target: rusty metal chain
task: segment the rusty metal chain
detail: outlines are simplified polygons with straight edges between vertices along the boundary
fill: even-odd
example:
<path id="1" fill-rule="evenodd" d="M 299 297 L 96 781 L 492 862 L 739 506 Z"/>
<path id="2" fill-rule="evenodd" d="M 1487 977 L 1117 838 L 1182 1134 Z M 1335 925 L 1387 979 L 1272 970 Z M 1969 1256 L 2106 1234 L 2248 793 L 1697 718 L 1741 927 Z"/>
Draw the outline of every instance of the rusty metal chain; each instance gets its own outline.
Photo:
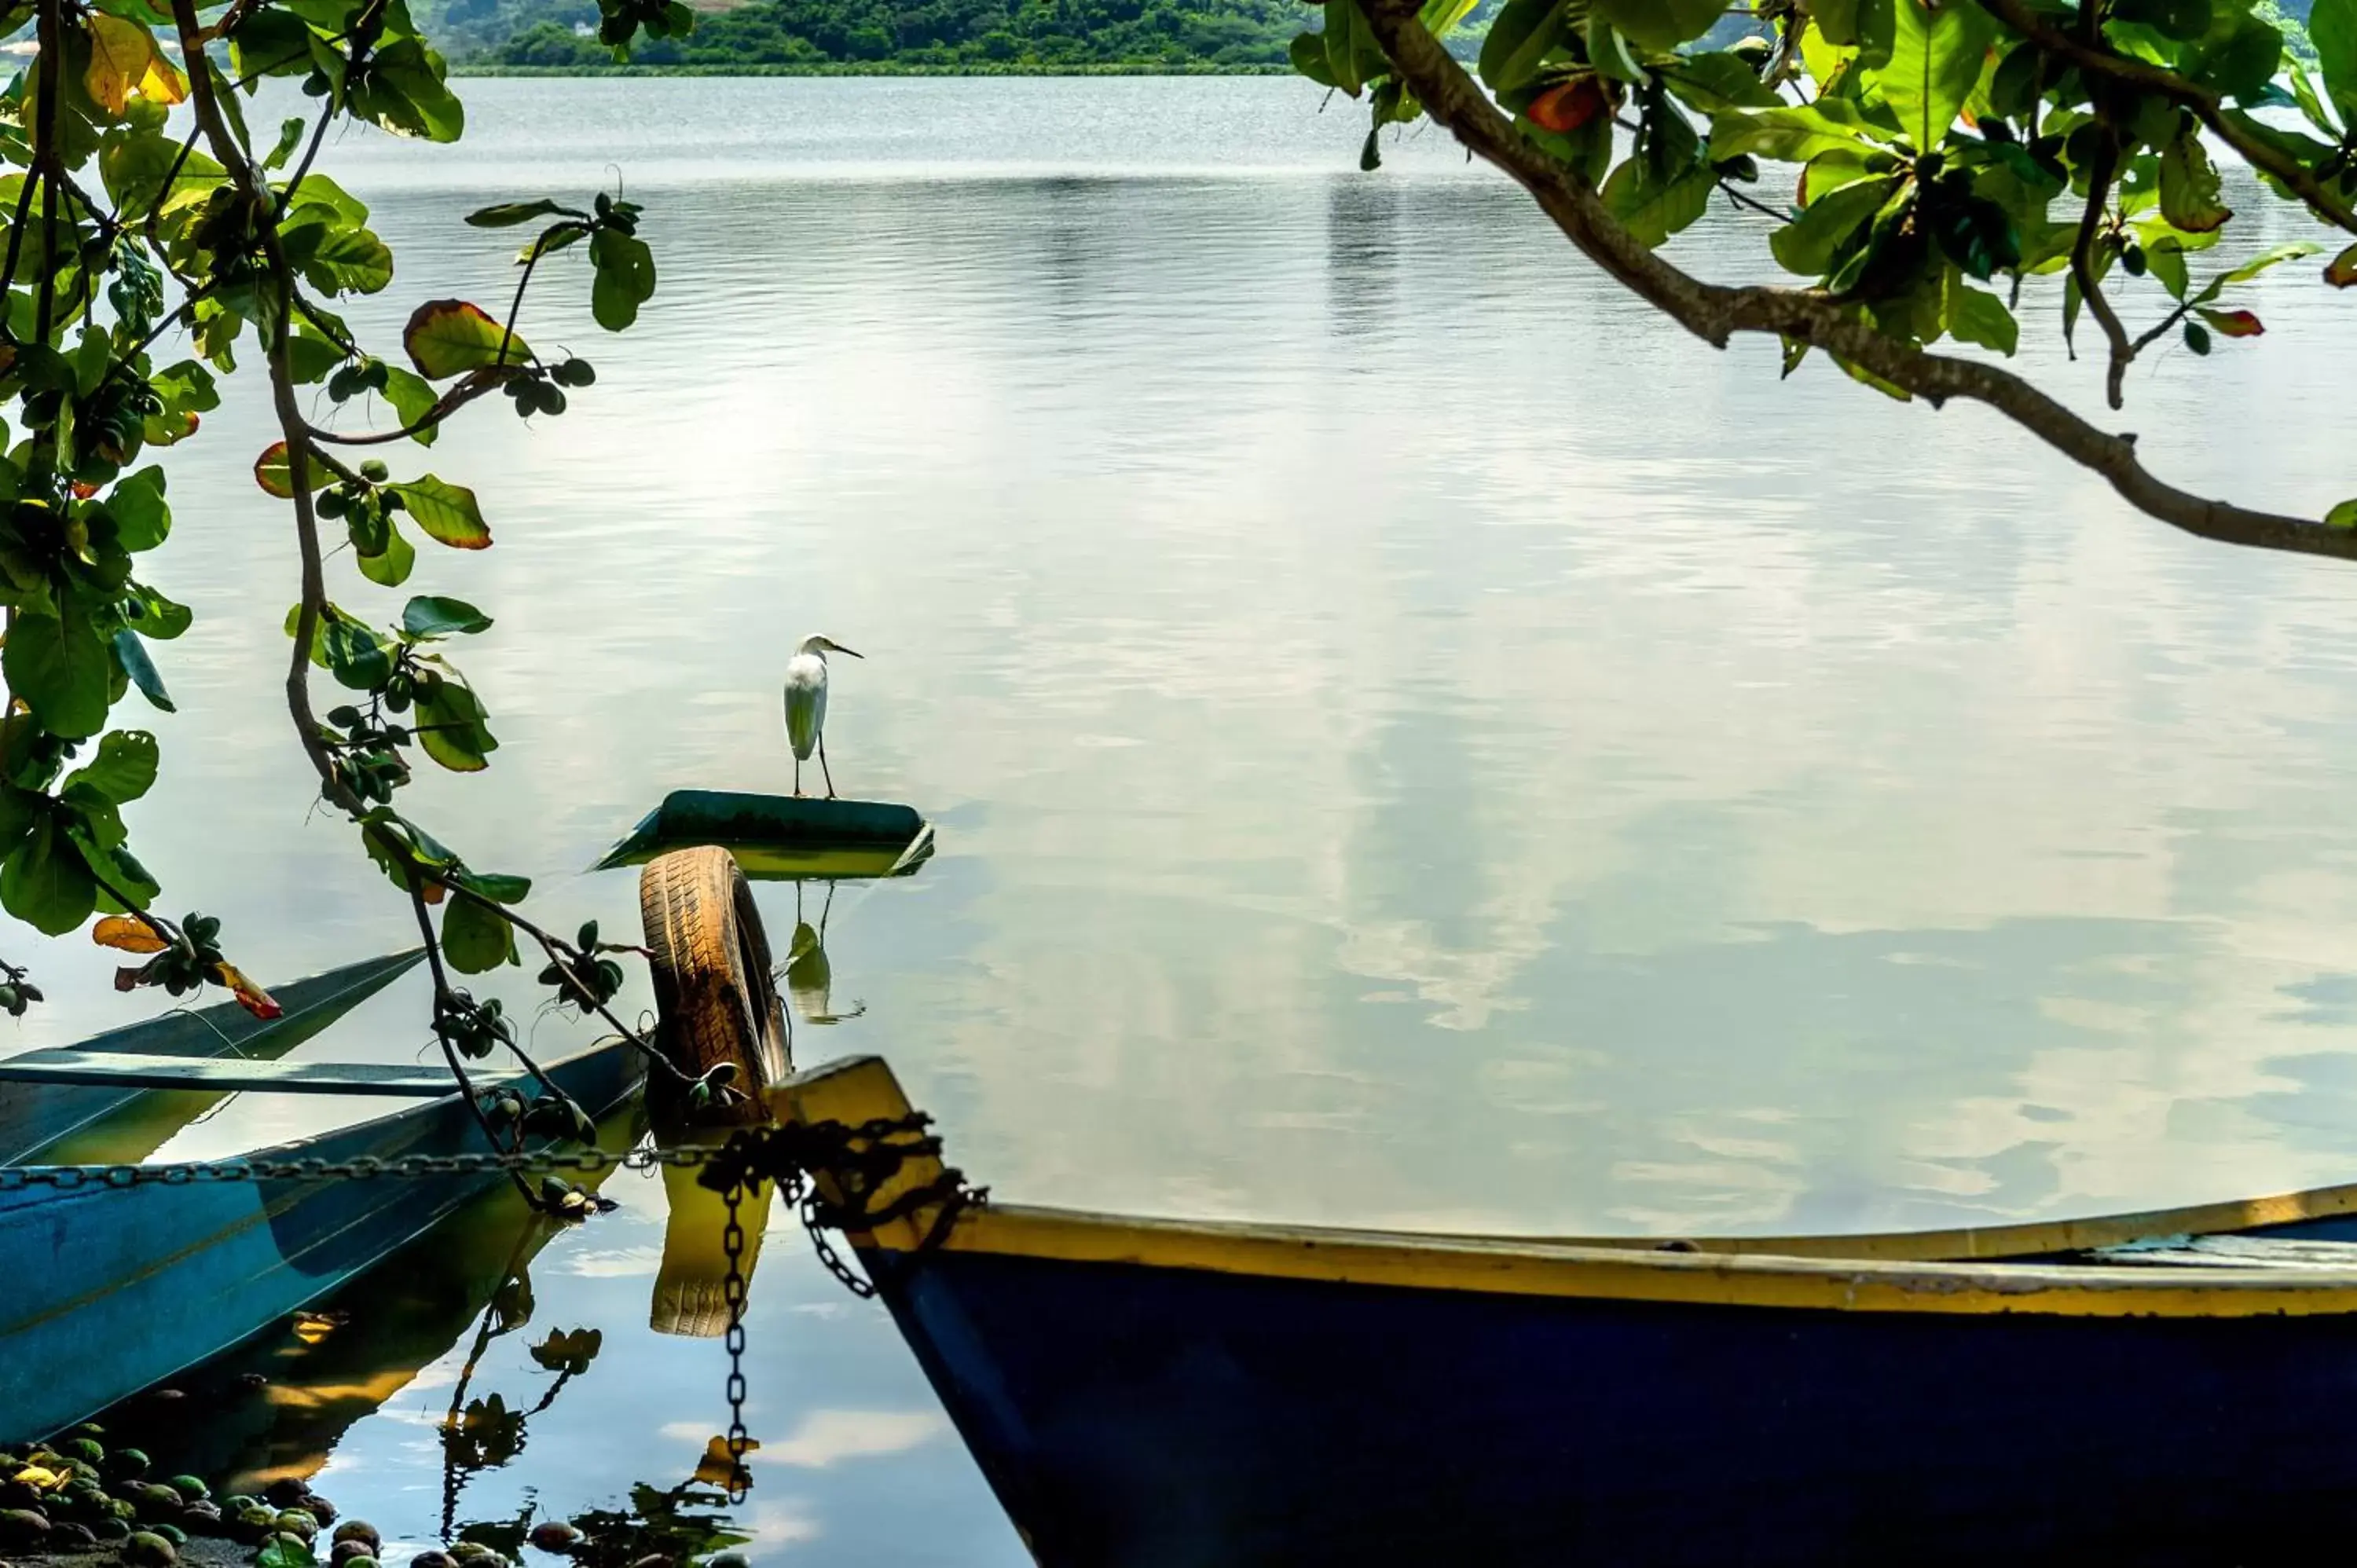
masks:
<path id="1" fill-rule="evenodd" d="M 751 1444 L 743 1412 L 748 1388 L 743 1368 L 746 1341 L 744 1319 L 748 1283 L 741 1266 L 747 1238 L 740 1220 L 740 1207 L 746 1188 L 734 1183 L 723 1193 L 726 1219 L 722 1238 L 727 1265 L 722 1291 L 728 1313 L 725 1341 L 729 1367 L 724 1391 L 731 1415 L 726 1441 L 730 1462 L 727 1493 L 732 1505 L 742 1504 L 751 1480 L 745 1466 L 745 1456 Z"/>
<path id="2" fill-rule="evenodd" d="M 753 1446 L 745 1420 L 748 1279 L 742 1265 L 748 1240 L 739 1212 L 746 1194 L 770 1179 L 801 1219 L 818 1261 L 839 1283 L 860 1299 L 874 1299 L 877 1287 L 852 1268 L 824 1234 L 830 1229 L 856 1233 L 935 1206 L 934 1219 L 918 1250 L 928 1252 L 943 1241 L 960 1212 L 988 1202 L 987 1189 L 970 1188 L 954 1167 L 877 1207 L 867 1203 L 908 1158 L 938 1156 L 941 1143 L 925 1133 L 931 1118 L 913 1114 L 847 1126 L 834 1123 L 734 1132 L 726 1144 L 526 1152 L 480 1152 L 356 1157 L 349 1160 L 249 1158 L 151 1165 L 0 1165 L 0 1195 L 46 1187 L 61 1192 L 245 1181 L 407 1178 L 457 1175 L 594 1173 L 614 1169 L 701 1168 L 700 1182 L 719 1191 L 726 1204 L 724 1300 L 728 1313 L 725 1341 L 729 1368 L 725 1391 L 731 1418 L 725 1444 L 732 1465 L 727 1489 L 732 1504 L 742 1504 L 751 1482 L 744 1458 Z M 831 1204 L 813 1191 L 810 1174 L 827 1169 L 845 1189 L 845 1201 Z"/>
<path id="3" fill-rule="evenodd" d="M 350 1160 L 250 1158 L 150 1165 L 85 1165 L 0 1166 L 0 1194 L 41 1187 L 70 1191 L 89 1187 L 124 1188 L 151 1185 L 172 1186 L 237 1181 L 409 1178 L 447 1175 L 592 1173 L 619 1168 L 643 1172 L 662 1166 L 694 1168 L 706 1165 L 721 1154 L 721 1145 L 686 1145 L 669 1149 L 637 1148 L 619 1153 L 592 1148 L 565 1152 L 476 1152 L 443 1155 L 420 1154 L 390 1157 L 361 1156 Z"/>

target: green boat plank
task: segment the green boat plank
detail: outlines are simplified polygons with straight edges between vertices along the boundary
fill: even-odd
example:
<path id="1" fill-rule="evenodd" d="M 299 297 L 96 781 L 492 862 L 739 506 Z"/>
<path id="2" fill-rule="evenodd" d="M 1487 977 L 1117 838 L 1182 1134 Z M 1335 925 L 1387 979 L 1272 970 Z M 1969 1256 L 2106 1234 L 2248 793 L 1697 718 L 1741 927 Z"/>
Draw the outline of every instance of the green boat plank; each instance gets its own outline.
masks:
<path id="1" fill-rule="evenodd" d="M 441 1067 L 311 1061 L 255 1061 L 229 1058 L 209 1059 L 115 1051 L 93 1056 L 75 1049 L 39 1050 L 0 1061 L 0 1081 L 151 1089 L 374 1095 L 430 1098 L 450 1093 L 456 1085 L 449 1072 Z M 504 1082 L 522 1074 L 479 1074 L 479 1083 Z"/>
<path id="2" fill-rule="evenodd" d="M 815 799 L 710 790 L 678 790 L 672 793 L 595 865 L 597 870 L 642 864 L 672 850 L 709 844 L 730 849 L 751 877 L 878 877 L 903 875 L 914 870 L 931 853 L 933 830 L 911 806 L 890 802 Z"/>

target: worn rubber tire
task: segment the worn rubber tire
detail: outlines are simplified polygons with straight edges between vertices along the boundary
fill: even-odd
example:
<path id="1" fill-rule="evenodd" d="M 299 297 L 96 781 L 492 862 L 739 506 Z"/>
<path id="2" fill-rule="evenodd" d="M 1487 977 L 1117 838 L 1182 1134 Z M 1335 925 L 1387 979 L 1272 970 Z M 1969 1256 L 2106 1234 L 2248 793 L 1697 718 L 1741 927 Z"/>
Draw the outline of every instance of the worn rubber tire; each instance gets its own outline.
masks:
<path id="1" fill-rule="evenodd" d="M 646 865 L 640 878 L 641 912 L 659 1015 L 659 1044 L 681 1070 L 697 1076 L 726 1061 L 739 1069 L 734 1086 L 748 1096 L 743 1104 L 694 1112 L 694 1121 L 740 1122 L 767 1119 L 762 1091 L 791 1071 L 785 1026 L 764 927 L 744 874 L 726 849 L 706 846 L 668 853 Z M 658 1074 L 655 1109 L 671 1116 L 689 1114 L 683 1098 Z"/>

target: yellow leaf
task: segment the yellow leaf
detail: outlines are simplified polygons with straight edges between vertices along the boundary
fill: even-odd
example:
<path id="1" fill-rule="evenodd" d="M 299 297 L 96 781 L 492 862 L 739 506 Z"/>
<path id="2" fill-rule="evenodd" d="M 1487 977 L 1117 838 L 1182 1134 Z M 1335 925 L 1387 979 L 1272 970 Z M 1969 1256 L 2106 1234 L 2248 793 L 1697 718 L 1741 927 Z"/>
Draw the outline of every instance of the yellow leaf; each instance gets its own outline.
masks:
<path id="1" fill-rule="evenodd" d="M 165 105 L 179 104 L 188 91 L 183 75 L 160 53 L 154 36 L 145 26 L 95 11 L 85 18 L 91 43 L 90 62 L 85 71 L 85 85 L 91 98 L 111 114 L 122 113 L 131 95 L 136 94 Z"/>
<path id="2" fill-rule="evenodd" d="M 740 1484 L 749 1486 L 751 1478 L 745 1467 L 731 1458 L 726 1438 L 716 1435 L 710 1440 L 693 1479 L 715 1487 L 733 1487 Z M 759 1443 L 748 1439 L 745 1445 L 748 1453 L 760 1447 Z"/>
<path id="3" fill-rule="evenodd" d="M 167 944 L 155 934 L 144 922 L 129 916 L 111 916 L 98 921 L 91 929 L 92 939 L 98 945 L 139 955 L 163 951 Z"/>
<path id="4" fill-rule="evenodd" d="M 217 982 L 231 991 L 238 1004 L 254 1016 L 266 1021 L 282 1017 L 283 1008 L 271 995 L 246 977 L 232 964 L 223 961 L 214 965 L 214 976 Z"/>

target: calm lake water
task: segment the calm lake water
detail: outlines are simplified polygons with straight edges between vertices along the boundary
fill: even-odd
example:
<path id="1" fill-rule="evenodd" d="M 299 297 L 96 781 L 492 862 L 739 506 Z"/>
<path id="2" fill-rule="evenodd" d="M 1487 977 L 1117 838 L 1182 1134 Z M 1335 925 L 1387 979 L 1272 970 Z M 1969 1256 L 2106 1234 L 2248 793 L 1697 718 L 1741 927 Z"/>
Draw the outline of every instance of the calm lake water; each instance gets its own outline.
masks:
<path id="1" fill-rule="evenodd" d="M 1817 362 L 1780 387 L 1772 343 L 1714 355 L 1587 272 L 1515 192 L 1426 133 L 1358 175 L 1359 112 L 1295 81 L 469 82 L 469 139 L 447 150 L 354 136 L 324 165 L 372 204 L 403 272 L 380 326 L 434 295 L 504 298 L 513 238 L 459 226 L 472 204 L 624 183 L 646 206 L 662 283 L 638 331 L 611 339 L 587 319 L 586 271 L 565 257 L 523 323 L 533 344 L 589 354 L 601 378 L 565 418 L 522 424 L 496 408 L 397 462 L 476 486 L 499 539 L 484 556 L 426 550 L 412 588 L 479 600 L 500 623 L 466 652 L 504 745 L 483 779 L 429 778 L 414 805 L 476 861 L 537 877 L 535 913 L 634 928 L 630 875 L 579 872 L 670 788 L 786 788 L 777 684 L 794 639 L 821 629 L 869 655 L 837 664 L 829 746 L 845 792 L 915 803 L 941 824 L 941 854 L 911 881 L 840 890 L 828 929 L 839 1024 L 798 1027 L 799 1059 L 885 1052 L 963 1167 L 1009 1198 L 1162 1212 L 1515 1230 L 1660 1232 L 1950 1224 L 2190 1200 L 2357 1176 L 2357 575 L 2181 541 L 1980 412 L 1895 406 Z M 603 1353 L 529 1421 L 522 1451 L 446 1497 L 440 1421 L 521 1220 L 501 1209 L 370 1290 L 354 1320 L 252 1401 L 247 1462 L 290 1465 L 333 1435 L 320 1489 L 411 1541 L 457 1520 L 570 1513 L 683 1479 L 725 1417 L 718 1343 L 648 1329 L 667 1207 L 660 1181 L 616 1177 L 622 1211 L 550 1240 L 531 1261 L 531 1326 L 490 1338 L 463 1393 L 529 1409 L 555 1381 L 523 1348 L 553 1327 L 602 1330 Z M 173 470 L 179 531 L 153 570 L 200 618 L 169 655 L 165 782 L 133 815 L 172 907 L 220 912 L 249 971 L 286 977 L 404 943 L 406 912 L 312 796 L 276 698 L 292 553 L 245 468 L 267 437 L 262 388 L 246 381 Z M 791 1563 L 1016 1564 L 1026 1557 L 882 1312 L 834 1286 L 781 1216 L 752 1292 L 755 1551 Z M 2269 337 L 2138 365 L 2123 425 L 2181 483 L 2312 513 L 2357 489 L 2346 456 L 2352 307 L 2290 267 L 2256 293 Z M 130 1017 L 92 949 L 63 941 L 29 953 L 52 997 L 17 1038 L 49 1045 Z M 422 988 L 405 984 L 306 1053 L 406 1059 L 425 1048 Z M 322 1107 L 242 1101 L 167 1151 L 215 1154 L 313 1125 Z M 1677 252 L 1719 276 L 1758 266 L 1757 220 L 1715 214 Z M 2040 346 L 2029 360 L 2092 403 L 2097 373 Z M 794 888 L 762 889 L 773 936 L 791 929 Z M 339 562 L 345 604 L 395 608 Z"/>

